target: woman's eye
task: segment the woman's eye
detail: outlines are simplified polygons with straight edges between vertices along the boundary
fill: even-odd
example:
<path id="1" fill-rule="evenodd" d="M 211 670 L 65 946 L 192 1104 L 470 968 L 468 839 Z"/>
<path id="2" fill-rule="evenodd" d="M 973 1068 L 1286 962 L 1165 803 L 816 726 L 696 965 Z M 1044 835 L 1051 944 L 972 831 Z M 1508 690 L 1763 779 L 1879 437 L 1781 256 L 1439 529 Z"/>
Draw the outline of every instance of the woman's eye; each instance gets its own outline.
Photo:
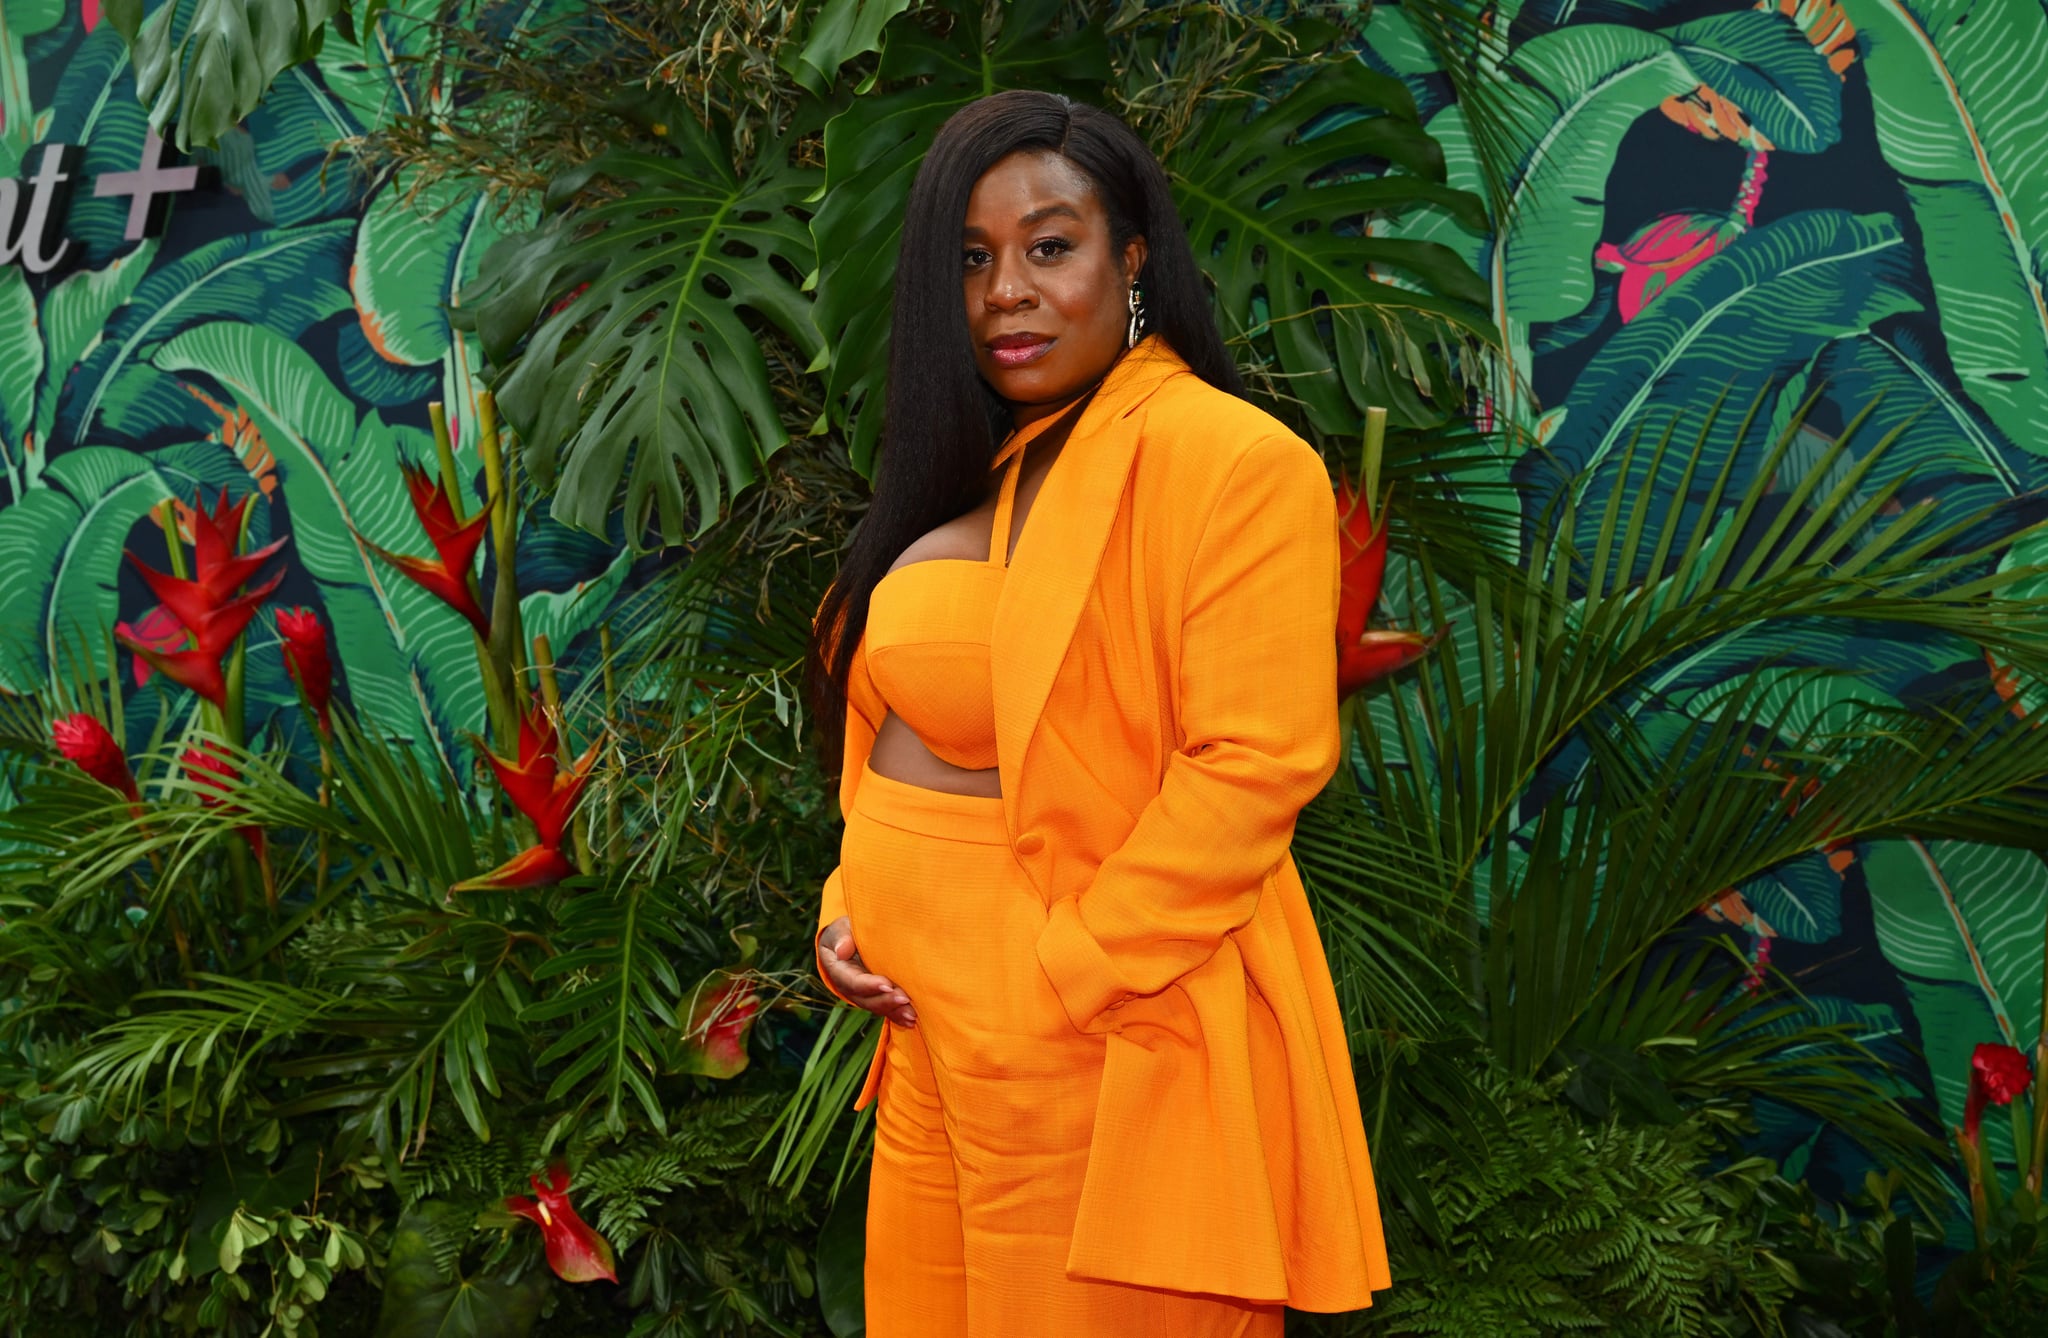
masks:
<path id="1" fill-rule="evenodd" d="M 1034 253 L 1041 253 L 1048 258 L 1065 252 L 1071 249 L 1071 244 L 1063 239 L 1055 238 L 1048 238 L 1042 240 L 1034 245 L 1033 249 Z"/>
<path id="2" fill-rule="evenodd" d="M 988 253 L 984 250 L 977 248 L 969 248 L 963 252 L 963 263 L 970 267 L 986 263 L 988 259 Z"/>

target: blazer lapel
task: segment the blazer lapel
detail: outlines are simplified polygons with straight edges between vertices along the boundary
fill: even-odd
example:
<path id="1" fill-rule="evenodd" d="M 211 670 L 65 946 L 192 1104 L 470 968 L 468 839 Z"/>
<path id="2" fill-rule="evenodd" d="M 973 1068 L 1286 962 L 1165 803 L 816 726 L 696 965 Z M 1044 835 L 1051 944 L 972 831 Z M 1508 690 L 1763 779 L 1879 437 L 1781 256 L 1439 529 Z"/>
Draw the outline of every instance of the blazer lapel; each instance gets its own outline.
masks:
<path id="1" fill-rule="evenodd" d="M 991 654 L 1000 782 L 1012 831 L 1018 826 L 1017 800 L 1025 755 L 1075 631 L 1081 608 L 1093 586 L 1135 457 L 1139 432 L 1130 415 L 1167 377 L 1190 369 L 1158 335 L 1149 335 L 1126 353 L 1105 377 L 1045 479 L 1026 519 L 997 602 Z"/>

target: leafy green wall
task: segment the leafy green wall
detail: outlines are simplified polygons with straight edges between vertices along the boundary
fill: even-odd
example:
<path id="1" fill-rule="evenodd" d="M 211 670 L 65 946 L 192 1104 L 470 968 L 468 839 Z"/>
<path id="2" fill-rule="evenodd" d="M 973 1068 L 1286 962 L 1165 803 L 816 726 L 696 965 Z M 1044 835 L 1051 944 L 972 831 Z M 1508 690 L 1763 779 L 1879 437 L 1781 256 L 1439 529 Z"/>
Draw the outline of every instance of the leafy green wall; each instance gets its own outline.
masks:
<path id="1" fill-rule="evenodd" d="M 78 190 L 69 217 L 72 252 L 50 275 L 0 267 L 0 690 L 15 692 L 116 673 L 124 689 L 130 749 L 182 730 L 195 699 L 156 680 L 109 636 L 118 623 L 150 642 L 178 636 L 122 553 L 167 570 L 162 506 L 188 511 L 197 490 L 257 493 L 250 543 L 288 534 L 289 578 L 251 635 L 247 697 L 254 741 L 299 730 L 295 697 L 275 644 L 274 611 L 297 603 L 319 608 L 330 631 L 345 688 L 363 716 L 462 777 L 470 774 L 469 734 L 485 727 L 471 630 L 456 613 L 373 558 L 356 536 L 401 554 L 431 551 L 407 500 L 399 463 L 433 460 L 427 402 L 448 403 L 459 469 L 473 482 L 469 511 L 481 504 L 474 410 L 478 357 L 473 339 L 452 332 L 447 309 L 492 240 L 532 218 L 500 215 L 478 192 L 442 184 L 415 193 L 407 179 L 364 180 L 328 146 L 452 88 L 426 88 L 407 61 L 433 5 L 396 3 L 366 48 L 330 32 L 318 58 L 286 74 L 246 123 L 196 160 L 217 167 L 218 187 L 175 196 L 163 236 L 136 244 L 122 241 L 126 202 Z M 85 177 L 135 168 L 147 129 L 126 46 L 92 0 L 6 0 L 0 11 L 0 178 L 15 177 L 35 144 L 82 145 Z M 520 548 L 523 625 L 569 659 L 626 590 L 633 563 L 613 545 L 534 516 L 527 518 Z"/>
<path id="2" fill-rule="evenodd" d="M 1733 460 L 1736 487 L 1771 433 L 1817 397 L 1802 430 L 1809 460 L 1868 409 L 1859 440 L 1900 433 L 1884 470 L 1908 477 L 1902 496 L 2011 534 L 2039 518 L 2048 469 L 2048 304 L 2043 297 L 2048 225 L 2048 91 L 2048 13 L 2034 0 L 1546 0 L 1493 7 L 1520 75 L 1494 85 L 1528 130 L 1504 147 L 1514 222 L 1504 244 L 1427 214 L 1397 230 L 1451 245 L 1484 276 L 1526 392 L 1491 396 L 1481 411 L 1530 444 L 1500 462 L 1536 520 L 1562 474 L 1589 470 L 1590 488 L 1677 489 L 1625 449 L 1635 433 L 1708 433 L 1711 465 Z M 50 279 L 0 269 L 0 687 L 13 692 L 113 672 L 124 688 L 130 748 L 181 728 L 192 698 L 145 682 L 108 634 L 120 622 L 147 640 L 165 627 L 121 550 L 165 566 L 159 507 L 202 488 L 261 493 L 252 541 L 290 535 L 288 585 L 273 606 L 316 605 L 332 629 L 345 686 L 362 714 L 464 775 L 468 734 L 485 726 L 468 630 L 454 613 L 374 563 L 353 535 L 397 551 L 425 551 L 397 467 L 431 455 L 425 402 L 451 404 L 459 463 L 473 475 L 475 345 L 450 330 L 446 310 L 491 240 L 532 220 L 499 217 L 474 193 L 355 178 L 327 146 L 451 88 L 422 88 L 402 60 L 428 4 L 395 3 L 367 50 L 336 33 L 212 154 L 224 189 L 179 198 L 163 238 L 134 247 L 121 241 L 121 203 L 79 198 L 68 223 L 82 261 Z M 1702 908 L 1701 932 L 1735 932 L 1758 963 L 1790 972 L 1826 1018 L 1854 1020 L 1957 1123 L 1972 1044 L 2035 1039 L 2048 869 L 2037 856 L 1958 844 L 1861 843 L 1815 852 Z M 1763 644 L 1737 638 L 1677 666 L 1627 708 L 1648 735 L 1717 711 L 1731 679 L 1769 673 L 1797 723 L 1873 702 L 1919 703 L 1967 688 L 1986 711 L 2039 712 L 1999 668 L 1960 644 L 1819 626 Z M 145 134 L 125 48 L 90 0 L 0 2 L 0 178 L 45 140 L 84 145 L 87 174 L 131 169 Z M 536 510 L 521 541 L 525 625 L 571 655 L 630 585 L 632 566 L 616 545 L 558 527 Z M 1375 14 L 1367 60 L 1409 84 L 1447 151 L 1454 184 L 1484 191 L 1463 111 L 1397 7 Z M 267 620 L 250 648 L 251 722 L 288 735 L 298 725 Z M 1853 1155 L 1823 1130 L 1765 1112 L 1778 1151 L 1820 1180 L 1853 1174 Z M 1855 691 L 1815 697 L 1802 666 L 1850 664 L 1868 670 Z M 1575 758 L 1545 777 L 1545 794 L 1569 796 Z M 2011 562 L 2048 558 L 2039 536 L 2014 547 Z"/>
<path id="3" fill-rule="evenodd" d="M 1503 244 L 1436 216 L 1395 229 L 1452 245 L 1484 276 L 1515 367 L 1534 395 L 1496 394 L 1484 406 L 1528 444 L 1502 460 L 1532 526 L 1573 475 L 1581 498 L 1649 489 L 1697 515 L 1706 481 L 1680 478 L 1685 446 L 1703 438 L 1705 478 L 1729 464 L 1732 489 L 1748 485 L 1773 438 L 1814 398 L 1784 469 L 1797 472 L 1854 425 L 1851 460 L 1889 433 L 1899 436 L 1865 486 L 1904 480 L 1897 502 L 1976 522 L 1975 538 L 2015 535 L 2048 514 L 2048 299 L 2048 87 L 2048 9 L 2035 0 L 1529 0 L 1492 6 L 1513 72 L 1488 90 L 1519 128 L 1496 152 L 1512 221 Z M 1973 1045 L 1995 1039 L 2030 1049 L 2039 1031 L 2048 869 L 2039 855 L 1962 843 L 1854 842 L 1816 851 L 1701 908 L 1699 932 L 1733 932 L 1757 964 L 1788 972 L 1823 1021 L 1850 1021 L 1937 1102 L 1943 1127 L 1960 1125 Z M 1732 685 L 1761 674 L 1794 731 L 1818 719 L 1852 727 L 1867 704 L 1946 705 L 2025 717 L 2046 707 L 1973 647 L 1916 632 L 1817 624 L 1788 633 L 1734 637 L 1670 667 L 1625 709 L 1651 739 L 1718 712 Z M 1374 14 L 1368 60 L 1409 84 L 1445 149 L 1453 185 L 1485 190 L 1471 128 L 1420 38 L 1397 8 Z M 1761 1110 L 1774 1150 L 1823 1189 L 1861 1179 L 1860 1153 L 1808 1121 Z M 1568 800 L 1587 759 L 1565 755 L 1538 784 L 1543 796 Z M 2048 561 L 2048 541 L 2038 532 L 2007 548 L 2008 565 Z M 1812 665 L 1860 669 L 1850 685 L 1803 675 Z M 1590 548 L 1601 508 L 1587 505 L 1575 537 Z M 1652 446 L 1668 430 L 1680 448 L 1655 471 Z"/>

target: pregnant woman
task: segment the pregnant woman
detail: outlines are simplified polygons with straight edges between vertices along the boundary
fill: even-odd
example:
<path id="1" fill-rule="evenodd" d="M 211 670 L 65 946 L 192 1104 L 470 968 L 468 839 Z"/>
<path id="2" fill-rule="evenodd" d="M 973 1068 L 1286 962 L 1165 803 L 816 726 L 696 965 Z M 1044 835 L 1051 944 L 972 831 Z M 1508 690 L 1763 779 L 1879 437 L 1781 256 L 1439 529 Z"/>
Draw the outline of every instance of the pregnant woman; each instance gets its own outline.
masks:
<path id="1" fill-rule="evenodd" d="M 872 504 L 817 615 L 808 673 L 815 710 L 839 748 L 842 858 L 823 889 L 819 968 L 835 995 L 888 1019 L 860 1104 L 879 1105 L 867 1225 L 866 1304 L 870 1338 L 1278 1338 L 1285 1306 L 1325 1311 L 1361 1308 L 1389 1281 L 1378 1210 L 1345 1036 L 1328 969 L 1288 847 L 1299 810 L 1328 780 L 1340 758 L 1336 692 L 1337 515 L 1327 472 L 1315 450 L 1244 399 L 1158 161 L 1115 116 L 1052 94 L 1008 91 L 969 104 L 945 123 L 912 185 L 896 276 L 883 443 Z"/>

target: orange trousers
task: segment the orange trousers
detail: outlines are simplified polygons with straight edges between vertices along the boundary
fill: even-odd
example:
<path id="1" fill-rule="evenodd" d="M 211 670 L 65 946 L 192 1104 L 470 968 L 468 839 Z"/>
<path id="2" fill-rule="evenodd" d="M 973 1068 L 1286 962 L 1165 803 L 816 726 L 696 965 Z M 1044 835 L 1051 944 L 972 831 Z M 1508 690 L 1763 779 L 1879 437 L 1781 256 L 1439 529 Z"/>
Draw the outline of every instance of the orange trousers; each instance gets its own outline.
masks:
<path id="1" fill-rule="evenodd" d="M 1070 1278 L 1065 1265 L 1087 1161 L 1105 1042 L 1073 1028 L 1035 956 L 1047 909 L 1010 849 L 1000 799 L 930 790 L 869 770 L 863 774 L 845 830 L 841 861 L 847 904 L 861 958 L 907 992 L 919 1016 L 916 1028 L 891 1027 L 877 1098 L 877 1129 L 866 1230 L 866 1313 L 868 1338 L 1280 1338 L 1285 1310 L 1279 1306 Z"/>

